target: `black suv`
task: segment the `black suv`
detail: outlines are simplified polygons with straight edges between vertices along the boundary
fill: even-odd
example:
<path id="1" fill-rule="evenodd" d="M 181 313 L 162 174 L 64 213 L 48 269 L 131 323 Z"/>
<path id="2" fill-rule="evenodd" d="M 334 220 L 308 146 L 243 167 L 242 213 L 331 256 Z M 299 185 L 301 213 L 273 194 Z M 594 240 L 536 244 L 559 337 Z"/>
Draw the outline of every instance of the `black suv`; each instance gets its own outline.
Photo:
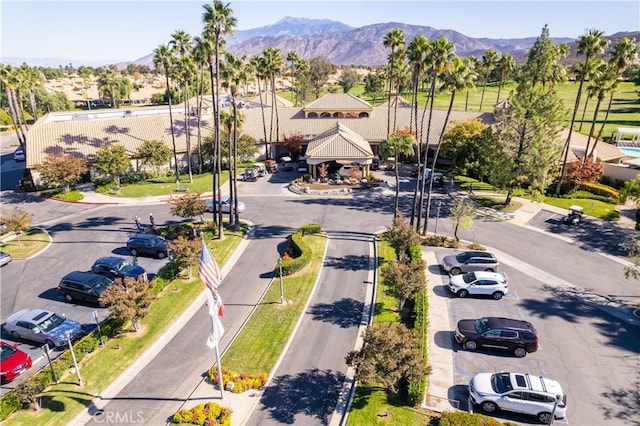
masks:
<path id="1" fill-rule="evenodd" d="M 169 250 L 166 244 L 166 240 L 160 236 L 149 234 L 134 234 L 127 240 L 127 247 L 133 256 L 144 255 L 156 256 L 160 259 L 167 257 L 169 254 Z"/>
<path id="2" fill-rule="evenodd" d="M 538 337 L 537 332 L 533 325 L 527 321 L 498 317 L 485 317 L 477 319 L 464 319 L 459 321 L 454 335 L 457 342 L 469 350 L 474 350 L 481 347 L 505 349 L 514 353 L 515 357 L 523 357 L 530 352 L 535 352 L 538 348 Z"/>
<path id="3" fill-rule="evenodd" d="M 69 301 L 77 300 L 96 304 L 103 306 L 99 301 L 100 296 L 109 286 L 115 284 L 110 278 L 90 272 L 73 271 L 69 273 L 62 278 L 58 286 L 58 292 L 62 295 Z"/>
<path id="4" fill-rule="evenodd" d="M 139 277 L 143 277 L 144 281 L 148 281 L 147 274 L 144 268 L 136 264 L 133 264 L 122 258 L 118 257 L 102 257 L 97 259 L 91 268 L 92 272 L 98 274 L 103 275 L 113 280 L 118 279 L 133 278 L 135 281 Z"/>

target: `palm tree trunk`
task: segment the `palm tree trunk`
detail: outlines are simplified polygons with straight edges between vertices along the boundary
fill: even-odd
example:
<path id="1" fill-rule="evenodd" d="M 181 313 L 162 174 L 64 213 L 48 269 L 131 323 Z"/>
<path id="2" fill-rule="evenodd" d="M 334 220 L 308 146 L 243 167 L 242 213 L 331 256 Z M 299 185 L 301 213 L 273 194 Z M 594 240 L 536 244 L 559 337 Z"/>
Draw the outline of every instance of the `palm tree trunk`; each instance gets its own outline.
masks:
<path id="1" fill-rule="evenodd" d="M 241 229 L 239 218 L 238 204 L 239 204 L 238 196 L 237 183 L 238 170 L 237 167 L 237 139 L 238 135 L 237 122 L 237 111 L 236 98 L 234 94 L 232 98 L 233 114 L 233 150 L 232 154 L 233 160 L 233 191 L 235 195 L 233 200 L 234 204 L 234 229 L 237 231 Z"/>
<path id="2" fill-rule="evenodd" d="M 170 89 L 169 82 L 169 73 L 167 69 L 165 69 L 165 75 L 167 87 L 167 94 L 169 107 L 170 123 L 170 127 L 172 139 L 172 143 L 174 159 L 174 164 L 175 182 L 179 184 L 179 172 L 178 165 L 177 152 L 175 138 L 174 124 L 172 112 L 172 102 Z"/>
<path id="3" fill-rule="evenodd" d="M 220 177 L 217 158 L 218 158 L 219 152 L 217 149 L 217 139 L 213 140 L 213 149 L 214 155 L 212 159 L 212 196 L 214 205 L 219 205 L 220 200 L 217 196 L 218 192 L 217 193 L 218 184 Z M 216 139 L 219 134 L 216 130 L 217 128 L 218 118 L 217 107 L 215 95 L 213 62 L 209 62 L 210 79 L 211 87 L 211 95 L 214 118 L 214 136 Z M 213 215 L 213 222 L 220 228 L 217 211 L 217 208 Z"/>
<path id="4" fill-rule="evenodd" d="M 29 98 L 31 110 L 32 115 L 34 119 L 34 122 L 38 120 L 38 113 L 36 100 L 35 95 L 33 91 L 29 91 L 28 96 L 29 94 Z"/>
<path id="5" fill-rule="evenodd" d="M 424 226 L 422 232 L 423 236 L 427 234 L 427 228 L 430 211 L 431 203 L 431 197 L 436 165 L 444 135 L 450 116 L 455 97 L 456 92 L 457 91 L 453 90 L 451 96 L 450 102 L 443 126 L 442 131 L 440 135 L 432 163 L 432 170 L 430 174 L 429 185 L 427 196 L 426 212 L 425 217 Z"/>
<path id="6" fill-rule="evenodd" d="M 15 107 L 13 100 L 13 95 L 11 90 L 9 86 L 5 86 L 5 91 L 7 98 L 8 106 L 9 104 L 10 115 L 14 128 L 15 132 L 20 144 L 24 149 L 26 144 L 25 143 L 24 136 L 21 132 L 22 129 L 18 126 L 18 118 L 16 114 Z"/>
<path id="7" fill-rule="evenodd" d="M 394 155 L 396 156 L 395 178 L 395 182 L 396 186 L 395 191 L 394 214 L 394 220 L 398 217 L 399 209 L 399 171 L 397 165 L 397 151 Z"/>
<path id="8" fill-rule="evenodd" d="M 229 179 L 229 195 L 230 199 L 234 204 L 236 198 L 234 182 L 235 177 L 234 173 L 233 154 L 233 150 L 232 131 L 233 123 L 228 123 L 227 127 L 228 133 L 228 137 L 227 141 L 228 145 L 228 157 Z M 234 225 L 234 210 L 233 206 L 230 206 L 229 215 L 229 226 Z"/>
<path id="9" fill-rule="evenodd" d="M 430 142 L 431 127 L 433 114 L 433 107 L 435 95 L 435 86 L 437 78 L 437 72 L 434 67 L 433 73 L 430 99 L 429 116 L 427 126 L 427 140 L 424 159 L 425 167 L 428 160 L 428 156 L 427 153 L 429 148 Z M 420 232 L 420 224 L 422 216 L 422 208 L 424 196 L 424 187 L 425 189 L 424 175 L 419 180 L 420 187 L 419 194 L 419 199 L 417 207 L 416 232 Z M 431 173 L 431 177 L 435 171 L 435 163 Z M 424 222 L 428 222 L 428 217 L 426 217 Z M 436 160 L 435 156 L 433 160 Z"/>
<path id="10" fill-rule="evenodd" d="M 266 122 L 264 107 L 264 103 L 262 99 L 262 96 L 260 84 L 260 79 L 258 75 L 257 80 L 258 92 L 259 96 L 261 112 L 263 127 L 265 147 L 265 160 L 271 158 L 269 147 L 268 139 L 267 135 Z M 265 95 L 266 98 L 266 92 Z"/>
<path id="11" fill-rule="evenodd" d="M 201 64 L 200 69 L 200 86 L 198 90 L 197 105 L 196 104 L 197 114 L 197 139 L 198 161 L 198 173 L 201 174 L 203 173 L 203 167 L 202 148 L 201 141 L 202 143 L 201 126 L 202 102 L 203 93 L 204 89 L 204 68 Z"/>
<path id="12" fill-rule="evenodd" d="M 215 94 L 216 92 L 215 101 L 215 117 L 214 121 L 215 125 L 216 152 L 217 170 L 218 175 L 217 185 L 218 205 L 221 205 L 222 198 L 221 185 L 221 148 L 220 133 L 219 100 L 219 49 L 220 41 L 219 39 L 220 35 L 218 31 L 216 31 L 215 36 Z M 221 240 L 224 236 L 224 232 L 222 209 L 218 209 L 218 236 Z M 212 86 L 212 94 L 214 90 Z M 213 191 L 217 191 L 215 187 Z"/>
<path id="13" fill-rule="evenodd" d="M 468 88 L 466 92 L 465 107 L 465 113 L 468 109 L 469 93 L 469 89 Z"/>
<path id="14" fill-rule="evenodd" d="M 504 74 L 504 70 L 501 74 L 500 82 L 498 87 L 498 91 L 497 95 L 496 104 L 500 103 L 499 102 L 501 92 L 504 82 L 505 75 Z"/>
<path id="15" fill-rule="evenodd" d="M 606 113 L 603 121 L 591 151 L 590 156 L 593 156 L 597 145 L 602 136 L 603 131 L 606 124 L 607 123 L 609 114 L 611 109 L 614 94 L 613 90 L 610 95 L 610 97 Z"/>
<path id="16" fill-rule="evenodd" d="M 582 160 L 583 165 L 586 161 L 587 154 L 589 151 L 590 142 L 594 134 L 595 126 L 601 103 L 604 97 L 604 92 L 603 94 L 598 96 L 596 105 L 590 129 L 590 131 L 585 149 L 584 156 Z M 592 153 L 594 152 L 592 148 Z"/>
<path id="17" fill-rule="evenodd" d="M 187 80 L 185 80 L 185 121 L 186 137 L 187 159 L 187 166 L 189 179 L 189 183 L 193 183 L 193 178 L 191 162 L 191 142 L 190 121 L 189 98 L 189 88 Z"/>
<path id="18" fill-rule="evenodd" d="M 277 102 L 277 98 L 275 88 L 275 73 L 273 76 L 273 86 L 274 84 L 273 90 L 274 88 L 273 95 L 273 108 L 275 109 L 276 131 L 276 146 L 279 146 L 279 111 Z"/>
<path id="19" fill-rule="evenodd" d="M 478 111 L 481 112 L 482 110 L 484 96 L 487 83 L 489 75 L 489 71 L 487 71 L 487 72 L 485 75 L 482 93 L 481 96 L 480 104 L 479 109 Z"/>
<path id="20" fill-rule="evenodd" d="M 583 109 L 581 119 L 580 125 L 578 131 L 582 131 L 582 128 L 584 121 L 586 113 L 587 106 L 590 98 L 590 96 L 587 96 Z"/>

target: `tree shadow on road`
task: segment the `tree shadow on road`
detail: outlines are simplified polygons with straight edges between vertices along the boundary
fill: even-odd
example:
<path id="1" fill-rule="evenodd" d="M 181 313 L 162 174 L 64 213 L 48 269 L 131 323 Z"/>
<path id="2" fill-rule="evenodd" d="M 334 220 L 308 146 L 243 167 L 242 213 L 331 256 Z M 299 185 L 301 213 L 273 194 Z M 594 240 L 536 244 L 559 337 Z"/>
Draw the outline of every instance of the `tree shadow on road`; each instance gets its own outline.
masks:
<path id="1" fill-rule="evenodd" d="M 296 375 L 285 375 L 275 377 L 270 386 L 266 389 L 261 402 L 269 412 L 272 419 L 280 423 L 290 424 L 299 423 L 301 419 L 296 420 L 296 416 L 300 414 L 315 418 L 321 423 L 327 425 L 336 406 L 345 377 L 341 372 L 326 370 L 312 369 Z"/>
<path id="2" fill-rule="evenodd" d="M 364 307 L 364 303 L 350 298 L 347 298 L 331 303 L 320 303 L 310 306 L 309 311 L 313 318 L 313 320 L 332 323 L 337 325 L 343 328 L 356 327 L 360 325 L 362 314 Z"/>

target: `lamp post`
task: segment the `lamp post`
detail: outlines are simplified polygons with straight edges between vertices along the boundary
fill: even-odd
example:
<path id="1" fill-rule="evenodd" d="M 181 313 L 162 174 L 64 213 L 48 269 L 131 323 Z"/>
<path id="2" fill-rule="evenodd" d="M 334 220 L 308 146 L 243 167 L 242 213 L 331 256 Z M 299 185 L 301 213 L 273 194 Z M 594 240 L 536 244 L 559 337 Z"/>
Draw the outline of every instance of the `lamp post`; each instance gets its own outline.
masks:
<path id="1" fill-rule="evenodd" d="M 442 204 L 441 200 L 438 200 L 436 212 L 436 218 L 435 222 L 434 235 L 438 236 L 437 235 L 437 229 L 438 221 L 440 213 L 441 205 Z"/>
<path id="2" fill-rule="evenodd" d="M 280 304 L 283 304 L 284 302 L 283 280 L 282 275 L 282 257 L 278 257 L 277 263 L 279 268 L 279 272 L 280 292 Z"/>
<path id="3" fill-rule="evenodd" d="M 52 365 L 51 360 L 48 343 L 47 345 L 46 342 L 42 349 L 47 359 L 48 365 L 49 365 L 53 381 L 56 384 L 58 384 L 57 378 L 55 372 L 55 371 Z"/>
<path id="4" fill-rule="evenodd" d="M 72 357 L 76 374 L 79 384 L 79 386 L 83 386 L 83 379 L 82 379 L 75 355 L 71 341 L 70 334 L 67 330 L 66 335 L 67 341 Z"/>

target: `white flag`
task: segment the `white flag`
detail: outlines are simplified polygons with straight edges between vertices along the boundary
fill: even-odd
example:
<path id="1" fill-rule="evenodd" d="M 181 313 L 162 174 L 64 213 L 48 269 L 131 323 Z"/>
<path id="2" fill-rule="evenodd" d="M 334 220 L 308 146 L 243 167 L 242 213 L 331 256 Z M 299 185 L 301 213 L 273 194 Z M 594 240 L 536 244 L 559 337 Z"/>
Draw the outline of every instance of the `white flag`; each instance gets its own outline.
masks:
<path id="1" fill-rule="evenodd" d="M 206 291 L 208 303 L 209 313 L 212 319 L 212 324 L 210 333 L 206 343 L 208 347 L 215 348 L 218 344 L 224 333 L 224 328 L 222 324 L 219 316 L 221 311 L 222 302 L 219 294 L 215 299 L 210 291 Z"/>

